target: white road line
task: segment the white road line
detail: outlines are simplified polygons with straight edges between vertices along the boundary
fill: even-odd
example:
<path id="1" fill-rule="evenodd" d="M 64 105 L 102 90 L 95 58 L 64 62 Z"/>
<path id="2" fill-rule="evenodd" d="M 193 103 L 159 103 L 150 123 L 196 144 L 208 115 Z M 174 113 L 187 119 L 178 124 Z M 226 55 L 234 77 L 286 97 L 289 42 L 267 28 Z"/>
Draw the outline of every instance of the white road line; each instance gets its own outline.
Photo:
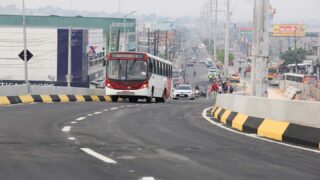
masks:
<path id="1" fill-rule="evenodd" d="M 75 124 L 78 123 L 74 121 L 72 122 L 71 123 L 71 124 Z"/>
<path id="2" fill-rule="evenodd" d="M 64 126 L 62 129 L 63 132 L 69 132 L 71 128 L 71 126 Z"/>
<path id="3" fill-rule="evenodd" d="M 126 107 L 130 107 L 134 105 L 126 105 Z"/>
<path id="4" fill-rule="evenodd" d="M 245 133 L 226 127 L 223 125 L 212 120 L 208 117 L 206 115 L 207 110 L 211 108 L 206 108 L 208 109 L 204 109 L 202 113 L 203 118 L 205 118 L 208 122 L 226 130 L 239 134 L 253 138 L 259 139 L 265 141 L 282 145 L 289 147 L 290 147 L 302 150 L 318 153 L 320 154 L 320 151 L 318 150 L 311 149 L 298 146 L 275 141 L 269 139 L 263 138 L 259 136 Z"/>
<path id="5" fill-rule="evenodd" d="M 107 157 L 92 150 L 88 148 L 80 148 L 81 150 L 94 157 L 104 162 L 111 164 L 116 164 L 117 162 L 112 159 Z"/>
<path id="6" fill-rule="evenodd" d="M 94 113 L 95 115 L 103 113 L 99 111 Z"/>
<path id="7" fill-rule="evenodd" d="M 85 119 L 87 117 L 80 117 L 76 119 L 76 121 L 80 121 Z"/>
<path id="8" fill-rule="evenodd" d="M 76 139 L 77 138 L 71 137 L 67 137 L 69 138 L 67 139 L 72 141 Z"/>
<path id="9" fill-rule="evenodd" d="M 94 116 L 91 114 L 86 114 L 89 116 Z"/>
<path id="10" fill-rule="evenodd" d="M 109 111 L 109 109 L 105 109 L 102 111 L 107 112 Z"/>
<path id="11" fill-rule="evenodd" d="M 142 178 L 138 180 L 155 180 L 155 178 L 153 177 L 142 177 Z"/>
<path id="12" fill-rule="evenodd" d="M 120 108 L 124 108 L 126 106 L 121 105 L 123 106 L 120 106 Z"/>
<path id="13" fill-rule="evenodd" d="M 117 107 L 113 107 L 115 108 L 111 108 L 110 110 L 117 110 L 119 108 Z"/>

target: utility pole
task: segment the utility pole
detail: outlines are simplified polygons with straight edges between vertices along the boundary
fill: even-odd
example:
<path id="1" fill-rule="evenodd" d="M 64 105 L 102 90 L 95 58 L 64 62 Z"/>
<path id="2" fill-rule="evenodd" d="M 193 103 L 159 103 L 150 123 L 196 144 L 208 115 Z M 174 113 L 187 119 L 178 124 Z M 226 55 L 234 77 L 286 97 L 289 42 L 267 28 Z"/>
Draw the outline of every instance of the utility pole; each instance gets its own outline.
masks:
<path id="1" fill-rule="evenodd" d="M 167 61 L 168 59 L 168 31 L 166 31 L 166 38 L 164 39 L 166 39 L 165 43 L 165 47 L 166 51 L 165 50 L 166 55 L 165 56 Z"/>
<path id="2" fill-rule="evenodd" d="M 126 22 L 126 18 L 131 15 L 137 12 L 136 11 L 135 9 L 134 11 L 130 12 L 130 13 L 123 16 L 124 30 L 123 28 L 124 32 L 124 49 L 123 47 L 124 51 L 127 51 L 127 40 L 126 25 L 127 27 Z"/>
<path id="3" fill-rule="evenodd" d="M 317 51 L 318 49 L 317 53 L 318 59 L 318 65 L 317 63 L 318 67 L 317 67 L 318 81 L 320 78 L 320 66 L 319 68 L 320 60 L 320 30 L 318 33 L 318 44 Z"/>
<path id="4" fill-rule="evenodd" d="M 148 34 L 148 40 L 147 44 L 148 48 L 148 53 L 150 53 L 150 29 L 149 27 L 147 32 Z"/>
<path id="5" fill-rule="evenodd" d="M 254 28 L 253 51 L 253 57 L 251 79 L 251 92 L 253 96 L 266 97 L 267 95 L 267 65 L 269 58 L 269 29 L 268 14 L 269 0 L 254 0 Z"/>
<path id="6" fill-rule="evenodd" d="M 297 33 L 296 35 L 297 31 L 295 28 L 294 35 L 294 51 L 297 52 Z M 295 73 L 298 73 L 298 59 L 296 55 L 295 60 Z"/>
<path id="7" fill-rule="evenodd" d="M 216 0 L 215 11 L 215 18 L 214 27 L 215 25 L 214 30 L 214 62 L 218 61 L 217 60 L 217 40 L 218 26 L 217 28 L 218 24 L 218 0 Z"/>
<path id="8" fill-rule="evenodd" d="M 28 69 L 27 52 L 27 38 L 26 29 L 25 10 L 25 2 L 24 0 L 22 1 L 23 15 L 23 36 L 24 52 L 24 63 L 25 79 L 25 84 L 27 85 L 27 89 L 29 93 L 30 91 L 30 89 L 28 77 Z"/>
<path id="9" fill-rule="evenodd" d="M 67 81 L 67 86 L 70 87 L 71 87 L 72 76 L 71 74 L 72 68 L 71 70 L 72 62 L 71 64 L 72 60 L 72 30 L 70 26 L 69 25 L 68 34 L 68 73 L 66 77 Z"/>
<path id="10" fill-rule="evenodd" d="M 156 57 L 156 52 L 157 48 L 156 50 L 157 44 L 157 40 L 156 42 L 157 36 L 157 34 L 155 30 L 153 34 L 154 34 L 153 45 L 154 43 L 154 54 Z"/>
<path id="11" fill-rule="evenodd" d="M 229 37 L 230 33 L 229 32 L 230 16 L 231 15 L 230 12 L 230 0 L 227 0 L 227 15 L 226 22 L 225 39 L 225 48 L 224 61 L 225 75 L 229 75 L 228 69 L 229 65 Z"/>
<path id="12" fill-rule="evenodd" d="M 209 10 L 208 15 L 209 13 L 208 22 L 209 20 L 208 24 L 209 30 L 208 29 L 209 36 L 209 40 L 208 44 L 209 48 L 209 53 L 211 56 L 212 52 L 212 18 L 213 4 L 213 0 L 209 0 L 209 7 L 208 5 Z"/>

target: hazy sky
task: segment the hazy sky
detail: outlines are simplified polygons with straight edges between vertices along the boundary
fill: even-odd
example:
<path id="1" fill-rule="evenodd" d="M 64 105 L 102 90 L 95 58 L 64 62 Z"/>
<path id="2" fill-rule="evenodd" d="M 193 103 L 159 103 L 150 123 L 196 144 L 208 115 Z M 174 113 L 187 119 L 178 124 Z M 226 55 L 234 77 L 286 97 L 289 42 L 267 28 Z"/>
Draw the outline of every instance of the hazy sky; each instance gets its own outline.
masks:
<path id="1" fill-rule="evenodd" d="M 173 17 L 190 15 L 193 16 L 199 16 L 201 10 L 203 6 L 203 3 L 207 0 L 121 0 L 122 7 L 121 8 L 122 12 L 130 12 L 133 10 L 137 10 L 137 14 L 148 14 L 156 12 L 158 15 L 165 16 L 173 16 Z M 277 13 L 275 16 L 275 21 L 281 21 L 289 19 L 300 21 L 307 19 L 318 19 L 320 22 L 320 0 L 270 0 L 273 7 L 277 9 Z M 33 8 L 50 5 L 60 7 L 65 9 L 78 10 L 95 11 L 118 12 L 118 0 L 25 0 L 27 8 Z M 244 20 L 251 20 L 252 16 L 253 0 L 231 0 L 231 8 L 233 11 L 232 21 Z M 0 5 L 17 4 L 15 5 L 21 6 L 21 0 L 0 0 Z M 224 9 L 226 0 L 219 0 L 221 9 Z M 221 13 L 221 18 L 223 18 L 225 14 Z"/>

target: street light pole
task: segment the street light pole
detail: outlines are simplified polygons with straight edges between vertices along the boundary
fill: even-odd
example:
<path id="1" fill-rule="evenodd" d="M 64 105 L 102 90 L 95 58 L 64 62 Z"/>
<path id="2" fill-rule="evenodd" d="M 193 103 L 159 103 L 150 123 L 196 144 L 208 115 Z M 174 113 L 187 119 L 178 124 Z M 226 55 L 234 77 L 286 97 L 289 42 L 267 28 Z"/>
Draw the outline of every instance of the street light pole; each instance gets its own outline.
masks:
<path id="1" fill-rule="evenodd" d="M 229 71 L 228 73 L 229 63 L 229 32 L 230 16 L 230 0 L 227 0 L 227 15 L 226 22 L 225 39 L 225 45 L 224 62 L 225 69 L 225 73 L 228 77 Z"/>
<path id="2" fill-rule="evenodd" d="M 126 16 L 124 16 L 124 47 L 123 48 L 125 52 L 126 50 Z"/>
<path id="3" fill-rule="evenodd" d="M 24 63 L 25 79 L 25 84 L 27 85 L 28 93 L 29 91 L 29 86 L 28 73 L 28 69 L 27 52 L 27 42 L 26 25 L 25 4 L 25 0 L 22 0 L 23 16 L 23 36 L 24 52 Z"/>
<path id="4" fill-rule="evenodd" d="M 71 87 L 72 75 L 71 76 L 72 66 L 71 68 L 72 64 L 72 30 L 70 26 L 69 25 L 68 34 L 68 73 L 66 77 L 67 77 L 67 87 Z"/>
<path id="5" fill-rule="evenodd" d="M 124 49 L 123 47 L 124 51 L 127 51 L 127 41 L 126 43 L 127 39 L 126 26 L 126 18 L 131 15 L 135 13 L 137 11 L 136 10 L 132 11 L 132 12 L 128 14 L 123 16 L 124 24 Z"/>
<path id="6" fill-rule="evenodd" d="M 218 28 L 217 26 L 218 24 L 217 25 L 218 17 L 218 0 L 216 0 L 215 11 L 215 21 L 214 26 L 215 24 L 214 33 L 214 60 L 216 63 L 217 59 L 217 36 L 218 30 L 217 32 Z"/>

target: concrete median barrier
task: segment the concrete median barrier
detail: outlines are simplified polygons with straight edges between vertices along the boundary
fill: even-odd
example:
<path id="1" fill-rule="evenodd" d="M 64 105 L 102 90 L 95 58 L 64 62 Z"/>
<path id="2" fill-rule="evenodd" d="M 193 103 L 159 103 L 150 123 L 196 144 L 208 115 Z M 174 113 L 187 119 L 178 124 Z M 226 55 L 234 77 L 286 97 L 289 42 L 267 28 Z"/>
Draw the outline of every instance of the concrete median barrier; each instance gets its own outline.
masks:
<path id="1" fill-rule="evenodd" d="M 210 115 L 214 118 L 212 119 L 216 121 L 243 132 L 255 134 L 259 136 L 278 141 L 281 141 L 320 149 L 320 128 L 313 127 L 301 125 L 283 121 L 272 120 L 267 118 L 256 117 L 245 114 L 227 109 L 222 108 L 218 106 L 212 108 Z"/>
<path id="2" fill-rule="evenodd" d="M 23 95 L 21 96 L 0 96 L 0 105 L 20 104 L 41 103 L 50 103 L 57 102 L 61 103 L 76 102 L 111 102 L 111 100 L 109 96 L 88 95 Z"/>

